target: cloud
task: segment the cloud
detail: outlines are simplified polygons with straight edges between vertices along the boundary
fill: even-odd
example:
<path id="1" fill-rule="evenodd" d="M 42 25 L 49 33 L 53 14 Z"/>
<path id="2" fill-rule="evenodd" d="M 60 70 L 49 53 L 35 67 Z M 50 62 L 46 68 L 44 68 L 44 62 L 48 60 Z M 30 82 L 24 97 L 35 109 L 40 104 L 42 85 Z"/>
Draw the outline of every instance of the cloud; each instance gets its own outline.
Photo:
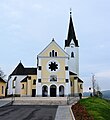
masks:
<path id="1" fill-rule="evenodd" d="M 110 70 L 107 71 L 99 72 L 95 74 L 97 78 L 109 78 L 110 80 Z"/>

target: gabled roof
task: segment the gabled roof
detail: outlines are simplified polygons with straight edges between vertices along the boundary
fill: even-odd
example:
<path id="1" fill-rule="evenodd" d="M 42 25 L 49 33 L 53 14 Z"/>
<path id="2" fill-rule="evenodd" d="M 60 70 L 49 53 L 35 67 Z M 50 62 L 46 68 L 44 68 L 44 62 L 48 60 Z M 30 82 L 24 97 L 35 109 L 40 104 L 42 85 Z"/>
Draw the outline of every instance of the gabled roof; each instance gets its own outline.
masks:
<path id="1" fill-rule="evenodd" d="M 38 56 L 42 56 L 43 53 L 53 44 L 57 46 L 65 55 L 67 57 L 69 57 L 69 55 L 58 45 L 54 39 L 50 42 L 51 43 L 46 46 L 48 47 L 44 47 L 46 48 L 38 54 Z"/>
<path id="2" fill-rule="evenodd" d="M 77 75 L 77 74 L 70 71 L 69 70 L 69 75 Z"/>
<path id="3" fill-rule="evenodd" d="M 28 76 L 24 78 L 21 82 L 27 82 L 27 80 Z"/>
<path id="4" fill-rule="evenodd" d="M 25 74 L 30 75 L 35 75 L 36 74 L 37 76 L 37 68 L 25 68 Z"/>
<path id="5" fill-rule="evenodd" d="M 76 38 L 75 32 L 72 19 L 71 12 L 70 13 L 70 19 L 68 33 L 67 40 L 65 40 L 65 47 L 69 47 L 72 39 L 73 39 L 75 46 L 78 47 L 79 45 L 78 44 L 78 40 Z"/>
<path id="6" fill-rule="evenodd" d="M 83 82 L 80 78 L 79 79 L 78 77 L 78 82 L 84 83 Z"/>
<path id="7" fill-rule="evenodd" d="M 78 83 L 79 82 L 83 83 L 83 79 L 82 81 L 79 77 L 74 77 L 74 79 L 78 79 Z"/>
<path id="8" fill-rule="evenodd" d="M 35 75 L 36 74 L 37 76 L 37 68 L 24 68 L 23 64 L 20 62 L 16 68 L 14 70 L 11 75 Z"/>
<path id="9" fill-rule="evenodd" d="M 23 64 L 20 62 L 14 70 L 11 75 L 24 75 L 25 72 Z"/>
<path id="10" fill-rule="evenodd" d="M 0 77 L 0 82 L 2 82 L 6 83 L 7 82 Z"/>

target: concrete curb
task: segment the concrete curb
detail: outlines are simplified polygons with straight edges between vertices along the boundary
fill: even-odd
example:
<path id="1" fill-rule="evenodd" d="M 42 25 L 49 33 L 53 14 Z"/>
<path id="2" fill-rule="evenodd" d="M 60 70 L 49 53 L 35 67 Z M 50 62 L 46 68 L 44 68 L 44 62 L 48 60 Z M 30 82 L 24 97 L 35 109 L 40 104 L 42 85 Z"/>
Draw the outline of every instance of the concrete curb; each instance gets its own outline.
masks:
<path id="1" fill-rule="evenodd" d="M 71 109 L 72 106 L 69 107 L 69 108 L 72 119 L 72 120 L 76 120 L 75 119 L 74 115 Z"/>
<path id="2" fill-rule="evenodd" d="M 75 120 L 75 118 L 72 110 L 71 107 L 77 103 L 79 101 L 76 101 L 72 104 L 71 104 L 69 108 L 70 108 L 70 115 L 71 113 L 72 119 L 73 120 Z"/>

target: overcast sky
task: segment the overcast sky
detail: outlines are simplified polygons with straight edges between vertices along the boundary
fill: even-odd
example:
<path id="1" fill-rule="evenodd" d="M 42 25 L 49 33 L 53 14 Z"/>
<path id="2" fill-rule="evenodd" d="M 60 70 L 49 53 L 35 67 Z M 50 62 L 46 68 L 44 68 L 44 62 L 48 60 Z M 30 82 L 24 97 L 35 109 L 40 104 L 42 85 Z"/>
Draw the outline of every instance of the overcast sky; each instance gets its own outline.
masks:
<path id="1" fill-rule="evenodd" d="M 92 73 L 95 74 L 95 78 L 99 85 L 101 90 L 105 90 L 110 89 L 110 0 L 53 0 L 55 1 L 49 0 L 0 0 L 0 66 L 7 76 L 9 75 L 21 60 L 25 67 L 36 67 L 36 58 L 38 53 L 41 52 L 51 41 L 53 37 L 57 43 L 64 49 L 64 42 L 67 37 L 67 33 L 69 21 L 69 12 L 72 7 L 72 16 L 74 24 L 76 35 L 80 45 L 79 49 L 80 59 L 80 78 L 84 80 L 84 91 L 87 91 L 90 86 L 91 88 L 91 79 Z"/>

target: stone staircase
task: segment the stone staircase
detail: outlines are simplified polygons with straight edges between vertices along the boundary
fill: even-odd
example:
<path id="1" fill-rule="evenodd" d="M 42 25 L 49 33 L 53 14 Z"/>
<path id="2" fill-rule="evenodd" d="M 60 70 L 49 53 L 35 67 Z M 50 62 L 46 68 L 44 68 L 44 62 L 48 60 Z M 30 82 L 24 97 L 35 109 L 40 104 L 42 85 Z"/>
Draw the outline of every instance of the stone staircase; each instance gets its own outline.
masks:
<path id="1" fill-rule="evenodd" d="M 15 97 L 14 100 L 13 105 L 67 105 L 67 97 Z"/>
<path id="2" fill-rule="evenodd" d="M 69 105 L 78 101 L 78 98 L 74 97 L 68 97 L 70 98 L 66 97 L 17 97 L 13 98 L 13 105 Z"/>

